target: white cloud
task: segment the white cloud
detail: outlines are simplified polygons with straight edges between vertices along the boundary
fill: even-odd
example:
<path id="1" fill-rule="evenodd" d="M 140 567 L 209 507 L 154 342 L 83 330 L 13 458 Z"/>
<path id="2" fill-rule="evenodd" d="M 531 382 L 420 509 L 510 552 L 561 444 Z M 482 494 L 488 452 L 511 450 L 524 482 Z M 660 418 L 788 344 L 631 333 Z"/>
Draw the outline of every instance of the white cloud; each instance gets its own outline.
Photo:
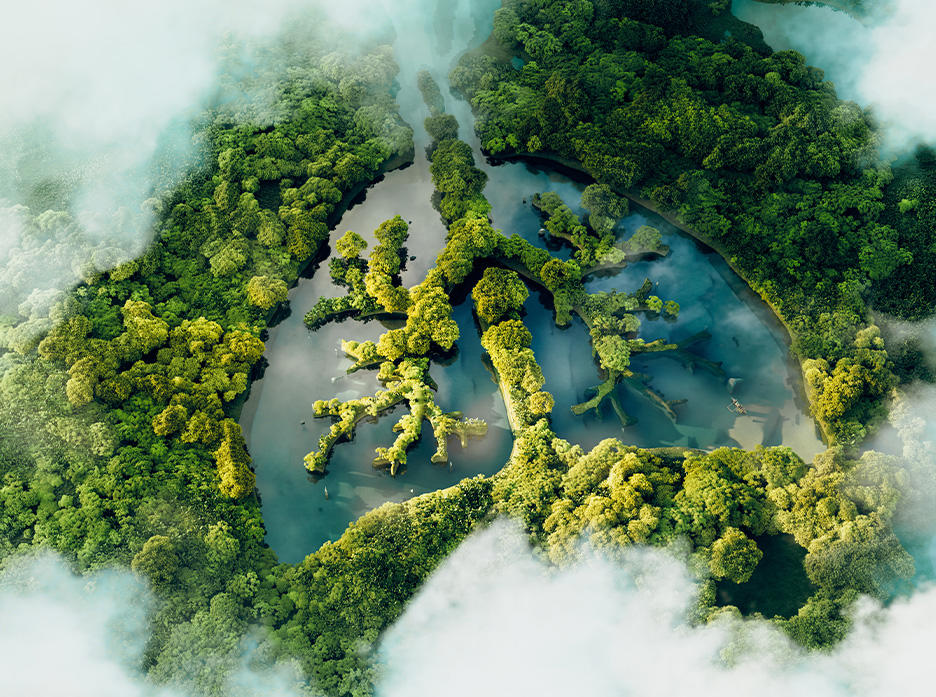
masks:
<path id="1" fill-rule="evenodd" d="M 15 258 L 3 285 L 2 311 L 9 312 L 35 288 L 67 288 L 81 278 L 80 268 L 90 262 L 103 269 L 142 253 L 151 235 L 152 212 L 144 205 L 158 179 L 170 185 L 191 164 L 192 150 L 188 120 L 203 108 L 215 89 L 220 43 L 230 36 L 256 40 L 273 34 L 290 11 L 302 4 L 297 0 L 275 0 L 261 4 L 238 0 L 165 1 L 156 3 L 130 3 L 117 0 L 53 0 L 49 2 L 19 3 L 6 9 L 0 28 L 0 210 L 0 246 L 0 273 Z M 30 213 L 37 216 L 49 205 L 60 207 L 66 197 L 76 224 L 59 223 L 40 233 L 24 230 L 14 206 L 27 203 L 37 208 Z M 156 175 L 154 164 L 156 154 L 171 147 L 172 156 Z M 40 188 L 62 190 L 66 195 L 37 196 Z M 53 259 L 48 240 L 61 242 Z"/>
<path id="2" fill-rule="evenodd" d="M 928 589 L 884 609 L 866 600 L 849 639 L 828 654 L 803 652 L 765 620 L 742 620 L 729 614 L 706 626 L 693 626 L 687 618 L 697 590 L 684 565 L 666 550 L 633 549 L 618 564 L 592 555 L 573 567 L 555 571 L 536 559 L 521 535 L 511 524 L 497 523 L 466 541 L 431 578 L 396 625 L 385 636 L 381 650 L 386 672 L 377 694 L 381 697 L 465 696 L 584 695 L 591 697 L 665 697 L 736 696 L 885 697 L 926 694 L 930 629 L 936 621 L 936 591 Z"/>
<path id="3" fill-rule="evenodd" d="M 894 0 L 886 5 L 887 11 L 863 24 L 843 13 L 826 7 L 766 4 L 751 0 L 734 0 L 733 11 L 740 19 L 757 24 L 764 32 L 767 42 L 776 49 L 791 48 L 805 54 L 808 63 L 826 71 L 826 78 L 835 82 L 840 96 L 870 107 L 883 127 L 885 149 L 894 154 L 921 142 L 936 143 L 936 92 L 930 76 L 932 67 L 936 62 L 936 42 L 932 42 L 932 31 L 936 23 L 936 4 L 928 0 Z"/>
<path id="4" fill-rule="evenodd" d="M 50 555 L 18 560 L 0 575 L 0 694 L 10 697 L 44 696 L 93 697 L 143 697 L 157 694 L 140 677 L 136 667 L 146 639 L 146 616 L 151 600 L 145 587 L 129 572 L 104 572 L 84 578 L 73 575 L 57 558 Z"/>

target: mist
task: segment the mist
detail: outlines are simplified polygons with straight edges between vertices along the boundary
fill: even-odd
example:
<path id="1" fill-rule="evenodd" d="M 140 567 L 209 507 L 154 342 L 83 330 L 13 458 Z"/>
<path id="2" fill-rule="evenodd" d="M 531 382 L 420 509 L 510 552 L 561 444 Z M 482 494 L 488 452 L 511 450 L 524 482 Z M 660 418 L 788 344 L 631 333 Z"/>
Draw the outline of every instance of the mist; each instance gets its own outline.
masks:
<path id="1" fill-rule="evenodd" d="M 882 5 L 883 9 L 863 23 L 842 12 L 823 6 L 782 5 L 761 3 L 754 0 L 733 0 L 732 11 L 736 16 L 761 28 L 768 44 L 776 50 L 793 49 L 805 55 L 808 63 L 825 71 L 826 78 L 834 83 L 840 97 L 870 108 L 882 129 L 884 155 L 899 155 L 916 144 L 936 142 L 936 93 L 929 78 L 930 69 L 936 60 L 936 45 L 932 40 L 932 29 L 936 24 L 936 5 L 928 0 L 893 0 Z"/>
<path id="2" fill-rule="evenodd" d="M 929 588 L 885 608 L 868 599 L 857 603 L 854 628 L 847 639 L 829 653 L 807 653 L 790 642 L 779 630 L 763 619 L 744 619 L 729 610 L 707 625 L 692 624 L 692 616 L 699 589 L 677 551 L 633 548 L 616 561 L 591 553 L 574 566 L 555 570 L 539 560 L 515 525 L 502 520 L 464 542 L 427 583 L 398 622 L 385 636 L 381 650 L 386 672 L 377 691 L 378 697 L 419 697 L 444 693 L 453 697 L 476 695 L 549 695 L 578 694 L 600 697 L 635 695 L 654 697 L 761 695 L 767 697 L 792 695 L 870 697 L 922 694 L 931 681 L 928 666 L 930 628 L 936 620 L 936 589 Z"/>
<path id="3" fill-rule="evenodd" d="M 298 0 L 277 0 L 265 3 L 167 0 L 160 3 L 127 3 L 114 0 L 55 0 L 44 3 L 20 3 L 8 9 L 0 28 L 0 313 L 18 320 L 41 316 L 64 289 L 142 254 L 150 240 L 159 194 L 172 189 L 183 175 L 198 163 L 201 152 L 192 142 L 192 120 L 215 99 L 224 49 L 270 38 L 299 7 L 311 8 Z"/>
<path id="4" fill-rule="evenodd" d="M 936 590 L 922 582 L 914 594 L 884 607 L 868 599 L 857 604 L 855 628 L 846 641 L 828 654 L 804 653 L 768 622 L 726 611 L 710 625 L 693 623 L 700 588 L 678 550 L 631 549 L 614 561 L 590 552 L 577 564 L 558 570 L 543 563 L 514 524 L 499 521 L 470 538 L 441 566 L 382 640 L 379 697 L 435 695 L 663 695 L 814 695 L 872 697 L 922 693 L 930 683 L 927 640 L 936 621 Z M 170 0 L 150 5 L 100 0 L 54 1 L 41 6 L 16 6 L 0 31 L 0 315 L 39 316 L 64 289 L 142 253 L 151 238 L 155 192 L 172 186 L 199 160 L 190 122 L 218 93 L 219 48 L 233 36 L 251 39 L 271 38 L 300 3 L 292 0 L 263 3 Z M 55 556 L 41 556 L 11 561 L 0 575 L 0 693 L 110 697 L 181 697 L 193 694 L 185 685 L 153 686 L 139 670 L 156 600 L 135 574 L 110 570 L 79 578 Z M 936 10 L 920 0 L 900 0 L 896 14 L 871 30 L 836 12 L 843 25 L 825 25 L 827 8 L 762 6 L 734 0 L 738 15 L 765 28 L 768 42 L 780 49 L 782 35 L 837 82 L 842 96 L 873 106 L 892 147 L 904 147 L 936 131 L 936 96 L 920 87 L 932 51 L 927 34 Z M 423 112 L 412 76 L 440 55 L 452 59 L 468 37 L 453 37 L 450 46 L 428 44 L 433 12 L 452 12 L 467 33 L 467 16 L 484 3 L 373 3 L 318 3 L 341 28 L 361 38 L 392 23 L 410 50 L 397 57 L 402 69 L 400 101 L 404 116 Z M 936 413 L 936 388 L 907 394 L 893 418 L 905 448 L 927 466 L 935 463 L 927 414 Z M 305 695 L 286 666 L 271 673 L 248 670 L 249 647 L 244 649 L 228 695 Z M 909 512 L 931 512 L 933 499 L 920 492 Z M 775 19 L 749 20 L 746 7 Z M 906 526 L 923 523 L 908 512 Z"/>
<path id="5" fill-rule="evenodd" d="M 139 697 L 159 694 L 141 680 L 134 664 L 142 654 L 147 633 L 147 614 L 153 604 L 146 587 L 129 572 L 100 572 L 90 577 L 74 576 L 57 557 L 50 554 L 12 559 L 0 577 L 0 614 L 3 618 L 3 630 L 0 634 L 0 693 L 7 695 L 68 695 L 72 697 Z"/>
<path id="6" fill-rule="evenodd" d="M 49 552 L 32 552 L 7 558 L 0 573 L 0 615 L 3 619 L 3 630 L 0 634 L 0 694 L 11 697 L 60 695 L 70 697 L 190 697 L 200 693 L 195 686 L 180 681 L 169 685 L 155 685 L 142 672 L 142 662 L 150 630 L 150 620 L 159 603 L 141 578 L 123 569 L 100 570 L 86 576 L 75 575 L 62 558 Z M 289 662 L 270 665 L 256 659 L 257 636 L 248 635 L 230 656 L 207 655 L 203 645 L 189 647 L 192 662 L 232 668 L 225 676 L 223 694 L 232 697 L 309 697 L 312 693 L 298 678 L 299 673 Z M 178 666 L 178 675 L 185 675 L 185 666 Z"/>

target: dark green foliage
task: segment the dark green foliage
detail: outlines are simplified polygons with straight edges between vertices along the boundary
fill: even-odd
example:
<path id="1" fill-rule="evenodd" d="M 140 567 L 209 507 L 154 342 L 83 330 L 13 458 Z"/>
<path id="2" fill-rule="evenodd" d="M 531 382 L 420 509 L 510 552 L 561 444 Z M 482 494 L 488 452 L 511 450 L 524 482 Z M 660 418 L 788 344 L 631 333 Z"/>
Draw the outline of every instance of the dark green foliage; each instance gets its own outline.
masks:
<path id="1" fill-rule="evenodd" d="M 469 145 L 459 140 L 450 139 L 438 143 L 433 152 L 430 170 L 435 188 L 440 195 L 438 206 L 444 220 L 452 222 L 470 215 L 486 216 L 491 207 L 481 194 L 487 179 L 486 174 L 474 166 L 474 159 Z"/>
<path id="2" fill-rule="evenodd" d="M 424 123 L 427 132 L 434 142 L 439 142 L 458 138 L 458 125 L 455 117 L 447 114 L 442 114 L 428 117 Z"/>
<path id="3" fill-rule="evenodd" d="M 853 104 L 838 101 L 830 85 L 795 52 L 781 52 L 765 56 L 734 40 L 718 43 L 680 32 L 686 29 L 686 3 L 629 2 L 618 5 L 538 0 L 511 3 L 498 15 L 497 36 L 527 59 L 521 70 L 485 55 L 466 56 L 452 74 L 453 85 L 471 99 L 483 148 L 494 155 L 538 153 L 585 170 L 608 192 L 640 194 L 662 210 L 671 211 L 724 254 L 793 329 L 798 356 L 829 361 L 854 358 L 855 335 L 866 323 L 865 295 L 870 283 L 889 288 L 888 279 L 917 272 L 908 267 L 920 245 L 888 223 L 883 192 L 892 177 L 886 166 L 875 167 L 875 135 L 867 116 Z M 831 418 L 817 410 L 829 436 L 847 443 L 856 440 L 852 422 L 864 422 L 883 392 L 874 384 L 857 387 L 862 396 Z M 908 187 L 904 207 L 912 220 L 915 196 Z M 601 197 L 589 193 L 588 205 L 601 207 Z M 564 231 L 572 238 L 582 237 L 574 227 Z M 600 209 L 593 227 L 602 229 Z"/>
<path id="4" fill-rule="evenodd" d="M 931 315 L 936 304 L 936 285 L 932 281 L 932 270 L 936 265 L 936 232 L 932 223 L 936 214 L 936 155 L 927 148 L 920 148 L 914 158 L 895 167 L 895 180 L 885 191 L 886 208 L 882 218 L 898 232 L 898 244 L 912 255 L 912 262 L 898 267 L 888 276 L 879 280 L 872 285 L 870 298 L 872 306 L 879 311 L 898 316 L 903 319 L 918 320 Z"/>

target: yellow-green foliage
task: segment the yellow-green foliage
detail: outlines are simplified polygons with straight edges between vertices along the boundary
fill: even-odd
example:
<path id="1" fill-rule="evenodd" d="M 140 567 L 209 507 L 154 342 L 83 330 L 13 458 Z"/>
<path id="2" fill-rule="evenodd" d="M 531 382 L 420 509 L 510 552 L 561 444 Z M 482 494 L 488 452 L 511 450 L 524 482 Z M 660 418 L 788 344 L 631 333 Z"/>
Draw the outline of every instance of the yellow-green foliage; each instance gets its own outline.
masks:
<path id="1" fill-rule="evenodd" d="M 398 365 L 388 360 L 381 364 L 378 378 L 386 388 L 375 395 L 342 402 L 336 398 L 329 401 L 317 400 L 313 406 L 316 417 L 330 416 L 335 419 L 328 433 L 321 436 L 318 443 L 319 449 L 306 455 L 304 462 L 309 471 L 324 472 L 332 447 L 341 439 L 352 436 L 354 427 L 366 416 L 376 417 L 401 402 L 407 403 L 410 412 L 401 417 L 393 429 L 400 433 L 390 447 L 377 447 L 374 466 L 388 466 L 393 476 L 407 461 L 407 449 L 421 436 L 423 420 L 429 420 L 438 447 L 431 460 L 437 463 L 448 462 L 447 439 L 450 434 L 458 435 L 464 445 L 469 436 L 484 436 L 487 431 L 487 424 L 479 419 L 462 419 L 460 412 L 445 413 L 435 403 L 426 359 L 409 358 L 400 361 Z M 360 345 L 355 342 L 345 342 L 344 346 L 351 351 L 359 350 L 366 345 Z M 369 348 L 375 346 L 368 341 Z"/>
<path id="2" fill-rule="evenodd" d="M 890 369 L 883 341 L 876 326 L 872 325 L 856 332 L 852 355 L 839 359 L 833 366 L 825 359 L 809 359 L 802 364 L 807 385 L 811 392 L 814 415 L 828 425 L 839 442 L 848 445 L 858 442 L 865 436 L 868 424 L 876 417 L 884 416 L 879 400 L 895 386 L 895 379 Z"/>
<path id="3" fill-rule="evenodd" d="M 723 448 L 710 453 L 642 450 L 607 439 L 589 452 L 554 437 L 544 421 L 523 430 L 509 466 L 495 478 L 495 497 L 501 509 L 524 520 L 533 536 L 543 541 L 552 560 L 562 563 L 575 558 L 584 537 L 599 548 L 613 550 L 631 544 L 668 544 L 686 538 L 714 577 L 741 583 L 749 579 L 762 555 L 755 541 L 763 535 L 787 533 L 806 550 L 805 570 L 818 592 L 812 612 L 817 612 L 823 598 L 848 599 L 854 590 L 884 598 L 889 592 L 888 579 L 913 575 L 913 562 L 889 527 L 899 495 L 889 465 L 869 457 L 855 464 L 834 451 L 819 456 L 813 466 L 806 465 L 788 448 L 758 449 L 752 452 Z M 805 631 L 802 619 L 795 621 L 796 632 Z"/>
<path id="4" fill-rule="evenodd" d="M 263 310 L 269 310 L 275 305 L 286 300 L 288 291 L 287 284 L 282 279 L 265 276 L 253 276 L 247 284 L 247 301 Z"/>

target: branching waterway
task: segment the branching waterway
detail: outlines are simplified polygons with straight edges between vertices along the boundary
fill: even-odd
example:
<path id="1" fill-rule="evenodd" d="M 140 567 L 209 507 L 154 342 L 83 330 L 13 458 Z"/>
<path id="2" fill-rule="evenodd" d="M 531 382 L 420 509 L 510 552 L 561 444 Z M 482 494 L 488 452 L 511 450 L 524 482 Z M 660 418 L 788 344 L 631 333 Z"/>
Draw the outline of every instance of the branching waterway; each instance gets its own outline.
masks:
<path id="1" fill-rule="evenodd" d="M 556 403 L 552 424 L 558 435 L 587 448 L 608 437 L 643 446 L 683 446 L 707 449 L 722 446 L 789 445 L 807 460 L 823 448 L 800 399 L 798 370 L 788 357 L 787 337 L 768 309 L 719 258 L 654 214 L 638 209 L 617 226 L 622 237 L 646 223 L 661 229 L 672 253 L 665 258 L 638 262 L 615 274 L 589 279 L 587 289 L 635 291 L 649 277 L 655 285 L 654 294 L 677 301 L 683 309 L 675 322 L 644 320 L 644 336 L 680 342 L 701 335 L 686 351 L 635 360 L 636 370 L 648 376 L 649 387 L 669 401 L 679 401 L 675 421 L 639 390 L 626 384 L 618 388 L 620 404 L 638 422 L 625 428 L 607 402 L 597 413 L 574 416 L 569 407 L 587 399 L 586 392 L 600 381 L 585 328 L 577 318 L 569 328 L 555 327 L 552 310 L 535 291 L 526 302 L 525 322 L 533 334 L 533 347 Z M 375 447 L 393 442 L 393 414 L 357 426 L 354 441 L 336 445 L 324 478 L 308 475 L 301 460 L 329 427 L 328 419 L 313 419 L 312 403 L 318 399 L 359 397 L 379 390 L 374 370 L 345 374 L 350 362 L 340 351 L 340 339 L 375 340 L 389 326 L 377 321 L 331 323 L 310 334 L 302 317 L 319 297 L 340 295 L 323 262 L 311 278 L 303 279 L 288 295 L 292 312 L 269 332 L 265 357 L 268 363 L 261 379 L 254 382 L 241 419 L 255 468 L 269 543 L 283 561 L 294 562 L 341 534 L 349 523 L 376 506 L 454 484 L 466 476 L 495 474 L 509 458 L 512 441 L 498 387 L 485 365 L 469 297 L 454 308 L 461 335 L 453 356 L 432 366 L 439 406 L 487 421 L 488 435 L 471 441 L 466 449 L 452 442 L 449 463 L 433 464 L 428 460 L 436 448 L 427 434 L 408 454 L 408 467 L 395 477 L 371 466 Z M 373 229 L 397 213 L 410 223 L 407 266 L 402 275 L 405 286 L 419 283 L 443 246 L 446 230 L 430 201 L 433 188 L 424 151 L 428 138 L 420 123 L 427 114 L 416 89 L 416 72 L 427 67 L 442 86 L 458 49 L 478 44 L 490 31 L 490 18 L 498 2 L 462 3 L 425 20 L 434 25 L 435 39 L 413 47 L 413 27 L 395 47 L 401 68 L 399 100 L 403 116 L 415 129 L 416 159 L 411 166 L 388 173 L 347 211 L 332 234 L 331 245 L 349 228 L 373 243 Z M 474 145 L 476 162 L 490 177 L 485 192 L 493 207 L 493 224 L 508 235 L 516 233 L 540 246 L 548 244 L 539 231 L 543 222 L 531 204 L 533 194 L 554 190 L 579 214 L 579 198 L 585 184 L 522 162 L 486 164 L 472 132 L 469 106 L 446 93 L 446 108 L 459 119 L 463 138 Z"/>

